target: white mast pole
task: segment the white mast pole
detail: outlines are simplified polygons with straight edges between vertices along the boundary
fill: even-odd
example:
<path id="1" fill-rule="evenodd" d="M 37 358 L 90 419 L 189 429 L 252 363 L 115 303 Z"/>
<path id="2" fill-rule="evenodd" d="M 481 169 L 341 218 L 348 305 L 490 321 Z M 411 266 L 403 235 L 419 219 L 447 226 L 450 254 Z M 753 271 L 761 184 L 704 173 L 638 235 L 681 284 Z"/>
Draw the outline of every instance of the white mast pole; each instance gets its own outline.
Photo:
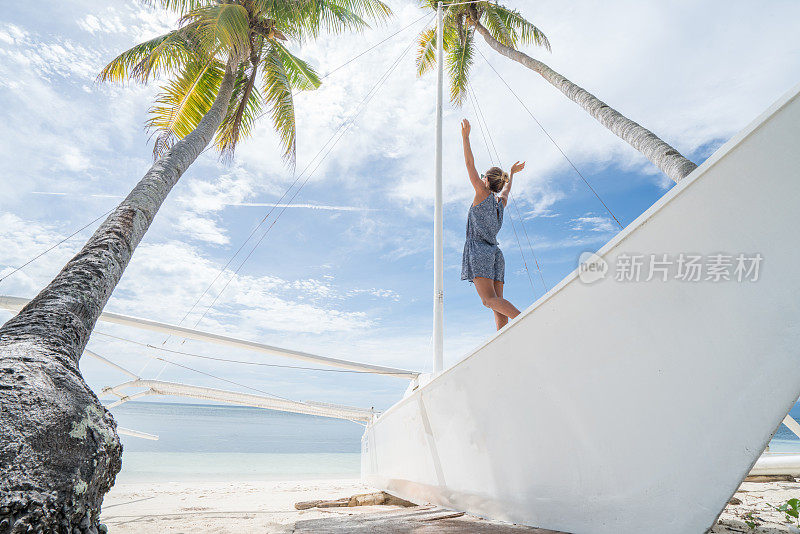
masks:
<path id="1" fill-rule="evenodd" d="M 443 369 L 443 250 L 442 175 L 442 133 L 443 99 L 443 4 L 439 1 L 437 8 L 437 81 L 435 180 L 434 237 L 434 303 L 433 336 L 433 375 L 439 374 Z"/>

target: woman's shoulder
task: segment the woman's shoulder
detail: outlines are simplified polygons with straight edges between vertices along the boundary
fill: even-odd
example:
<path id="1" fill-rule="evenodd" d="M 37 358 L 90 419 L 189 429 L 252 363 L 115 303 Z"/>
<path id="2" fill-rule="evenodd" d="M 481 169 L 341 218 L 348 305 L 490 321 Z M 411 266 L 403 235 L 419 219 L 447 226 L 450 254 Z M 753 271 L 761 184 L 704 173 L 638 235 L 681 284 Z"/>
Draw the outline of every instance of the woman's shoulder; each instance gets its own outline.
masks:
<path id="1" fill-rule="evenodd" d="M 493 192 L 486 190 L 488 191 L 477 192 L 477 190 L 473 200 L 472 207 L 476 207 L 485 202 L 489 198 L 494 196 Z"/>

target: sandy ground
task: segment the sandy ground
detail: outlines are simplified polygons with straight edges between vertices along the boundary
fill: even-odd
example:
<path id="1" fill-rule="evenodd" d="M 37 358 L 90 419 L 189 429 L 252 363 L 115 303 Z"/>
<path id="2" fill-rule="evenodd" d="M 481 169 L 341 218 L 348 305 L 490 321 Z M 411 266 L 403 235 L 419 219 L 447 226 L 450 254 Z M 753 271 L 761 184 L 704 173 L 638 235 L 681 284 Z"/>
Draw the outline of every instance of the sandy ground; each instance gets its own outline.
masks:
<path id="1" fill-rule="evenodd" d="M 710 530 L 711 534 L 723 534 L 740 533 L 759 534 L 800 533 L 800 528 L 796 523 L 792 524 L 787 522 L 784 514 L 774 509 L 792 498 L 800 498 L 800 482 L 785 482 L 753 483 L 745 482 L 739 489 L 734 498 L 724 511 L 715 527 Z"/>
<path id="2" fill-rule="evenodd" d="M 244 482 L 210 482 L 124 483 L 116 485 L 105 498 L 101 520 L 113 534 L 134 533 L 140 534 L 177 533 L 291 533 L 296 521 L 323 517 L 341 513 L 353 513 L 356 509 L 316 509 L 297 511 L 294 507 L 295 502 L 319 499 L 331 499 L 375 491 L 363 485 L 359 480 L 306 480 L 302 481 Z M 357 513 L 397 508 L 396 507 L 358 507 Z"/>
<path id="3" fill-rule="evenodd" d="M 319 499 L 332 499 L 375 491 L 356 480 L 320 480 L 314 481 L 159 483 L 125 483 L 115 486 L 104 501 L 102 520 L 113 534 L 198 533 L 291 533 L 296 521 L 345 514 L 374 512 L 380 510 L 396 510 L 396 507 L 376 506 L 352 508 L 315 509 L 300 511 L 294 509 L 295 502 Z M 773 482 L 769 483 L 744 483 L 736 495 L 741 504 L 729 504 L 711 534 L 751 533 L 755 534 L 800 533 L 800 528 L 787 523 L 783 515 L 770 506 L 778 506 L 791 498 L 800 498 L 800 483 Z M 755 530 L 746 525 L 748 521 L 756 523 Z"/>

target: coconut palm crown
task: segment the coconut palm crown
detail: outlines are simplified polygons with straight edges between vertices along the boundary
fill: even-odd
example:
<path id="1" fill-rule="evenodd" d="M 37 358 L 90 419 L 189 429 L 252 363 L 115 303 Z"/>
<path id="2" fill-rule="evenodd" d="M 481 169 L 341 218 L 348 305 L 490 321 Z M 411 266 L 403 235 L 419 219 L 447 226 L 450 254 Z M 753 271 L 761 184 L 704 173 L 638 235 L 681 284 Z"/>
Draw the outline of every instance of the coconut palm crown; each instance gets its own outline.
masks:
<path id="1" fill-rule="evenodd" d="M 223 120 L 216 132 L 214 144 L 223 156 L 231 158 L 239 140 L 251 134 L 256 118 L 268 111 L 279 137 L 285 159 L 293 163 L 296 149 L 296 126 L 293 92 L 317 89 L 321 80 L 312 66 L 292 53 L 286 46 L 289 40 L 300 42 L 305 38 L 317 36 L 321 31 L 338 32 L 361 29 L 369 25 L 365 19 L 381 20 L 391 15 L 391 9 L 379 0 L 154 0 L 156 4 L 180 14 L 179 28 L 139 44 L 119 55 L 106 66 L 98 77 L 100 81 L 120 82 L 130 80 L 145 84 L 157 78 L 167 78 L 150 111 L 146 126 L 155 135 L 154 158 L 160 157 L 176 142 L 190 133 L 210 109 L 218 93 L 227 68 L 232 69 L 236 76 L 234 90 Z"/>
<path id="2" fill-rule="evenodd" d="M 458 106 L 462 105 L 468 86 L 470 68 L 473 63 L 475 50 L 474 25 L 471 21 L 477 18 L 496 40 L 512 48 L 527 45 L 536 45 L 550 50 L 550 43 L 542 31 L 526 19 L 517 11 L 489 1 L 478 1 L 466 4 L 459 0 L 442 0 L 444 21 L 443 44 L 446 57 L 446 65 L 451 83 L 450 96 L 452 103 Z M 426 28 L 419 36 L 416 60 L 418 76 L 423 75 L 436 65 L 436 27 Z M 435 10 L 439 2 L 435 0 L 421 0 L 421 6 Z"/>
<path id="3" fill-rule="evenodd" d="M 473 60 L 475 30 L 479 33 L 493 50 L 535 72 L 587 112 L 601 124 L 629 144 L 647 158 L 667 176 L 677 183 L 698 167 L 674 148 L 651 131 L 625 116 L 585 89 L 577 85 L 542 62 L 527 55 L 519 49 L 521 45 L 533 44 L 550 49 L 548 40 L 538 28 L 515 11 L 495 3 L 480 0 L 464 3 L 460 0 L 441 0 L 445 10 L 443 40 L 451 82 L 451 99 L 454 104 L 461 105 L 468 86 L 469 69 Z M 435 61 L 435 29 L 428 29 L 419 36 L 417 62 L 419 76 L 431 69 Z M 422 7 L 436 10 L 437 0 L 422 0 Z"/>

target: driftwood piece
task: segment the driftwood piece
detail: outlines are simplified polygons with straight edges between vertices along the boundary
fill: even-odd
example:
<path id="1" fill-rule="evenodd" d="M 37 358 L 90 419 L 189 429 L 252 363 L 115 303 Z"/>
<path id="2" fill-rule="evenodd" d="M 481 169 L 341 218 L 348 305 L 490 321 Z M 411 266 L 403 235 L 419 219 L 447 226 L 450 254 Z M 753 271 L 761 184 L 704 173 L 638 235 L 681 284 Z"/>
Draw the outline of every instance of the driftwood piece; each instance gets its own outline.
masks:
<path id="1" fill-rule="evenodd" d="M 380 505 L 385 505 L 407 507 L 415 506 L 415 504 L 385 492 L 379 492 L 364 494 L 358 494 L 350 497 L 348 505 L 349 507 L 357 506 Z"/>
<path id="2" fill-rule="evenodd" d="M 376 493 L 357 494 L 352 496 L 333 500 L 316 500 L 299 502 L 295 504 L 295 509 L 302 510 L 313 508 L 348 507 L 379 505 L 389 505 L 406 507 L 415 506 L 414 503 L 409 502 L 392 495 L 385 492 L 374 492 Z"/>
<path id="3" fill-rule="evenodd" d="M 300 510 L 304 510 L 312 508 L 344 507 L 349 506 L 349 498 L 340 498 L 342 499 L 330 500 L 316 500 L 299 502 L 295 504 L 295 509 Z"/>
<path id="4" fill-rule="evenodd" d="M 753 475 L 745 477 L 745 482 L 795 482 L 796 477 L 789 475 Z"/>

